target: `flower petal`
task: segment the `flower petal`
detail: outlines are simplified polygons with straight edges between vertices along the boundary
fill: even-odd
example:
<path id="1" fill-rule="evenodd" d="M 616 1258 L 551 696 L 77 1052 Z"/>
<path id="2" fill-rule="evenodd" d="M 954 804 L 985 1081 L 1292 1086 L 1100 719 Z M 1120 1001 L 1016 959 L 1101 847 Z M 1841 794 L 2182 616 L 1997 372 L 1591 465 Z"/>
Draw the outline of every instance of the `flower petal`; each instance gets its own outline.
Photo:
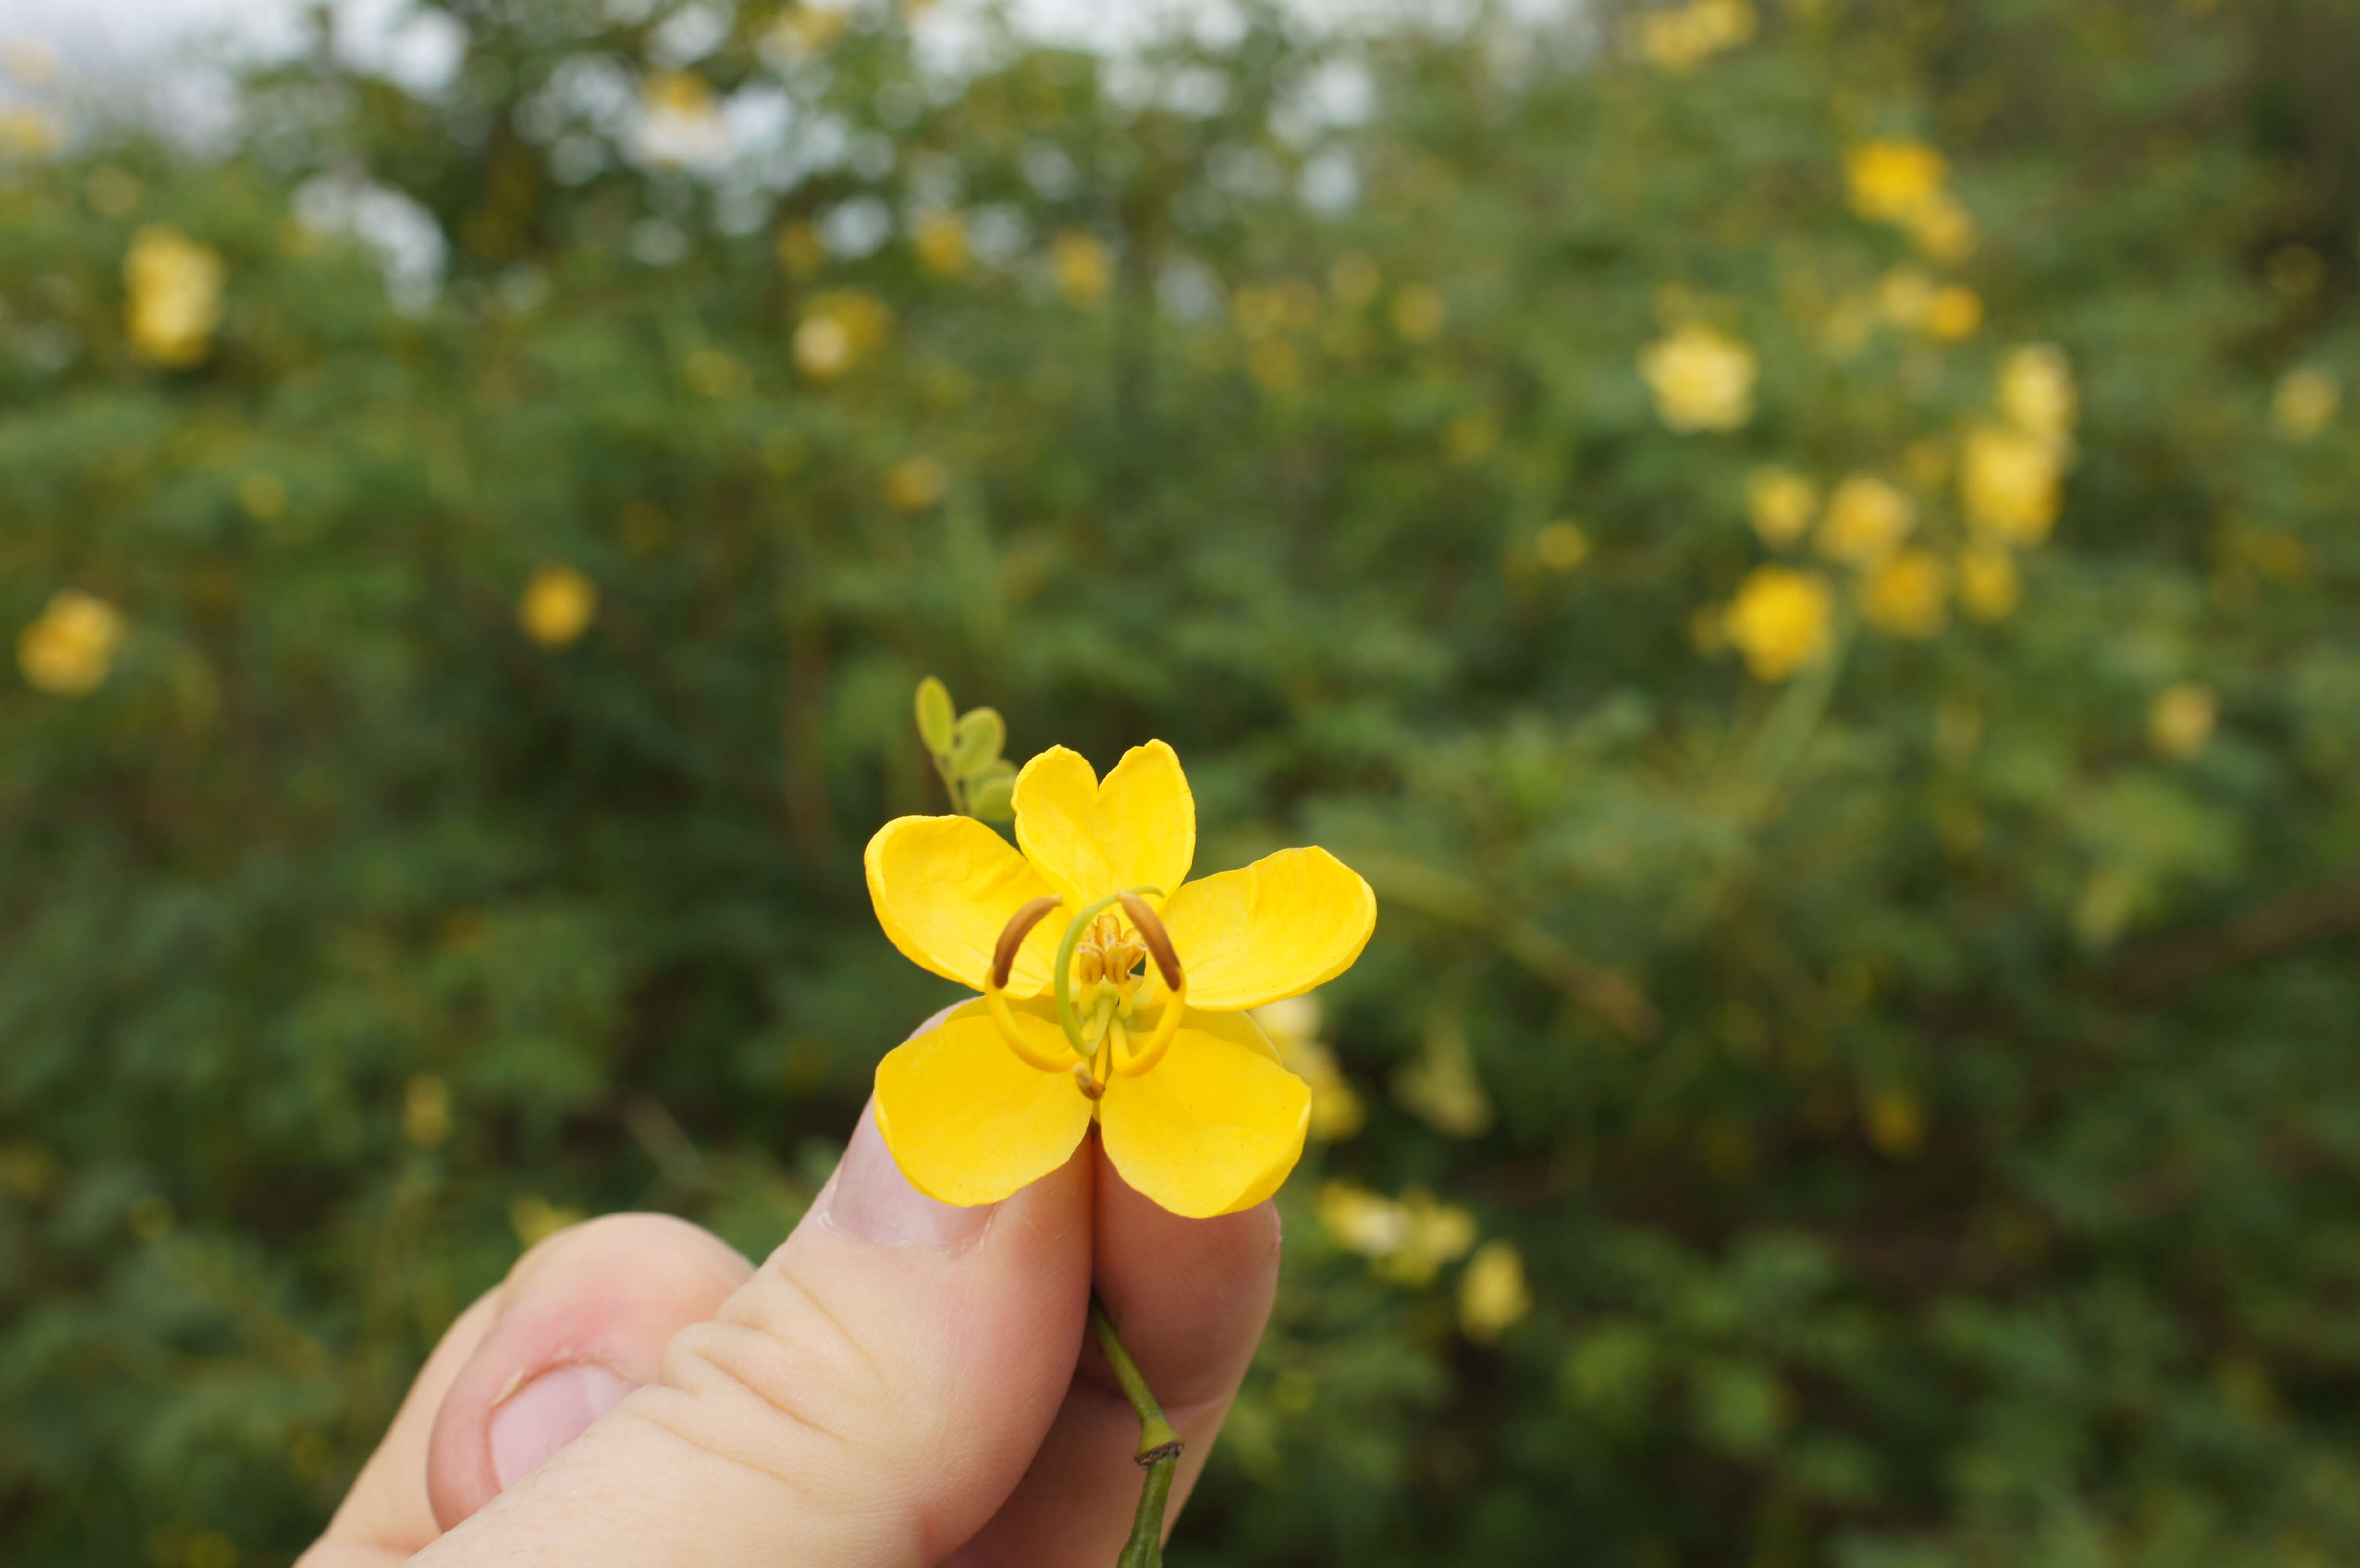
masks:
<path id="1" fill-rule="evenodd" d="M 1356 960 L 1373 930 L 1377 906 L 1369 884 L 1327 852 L 1315 847 L 1280 851 L 1248 866 L 1186 884 L 1159 911 L 1184 966 L 1191 1007 L 1224 1010 L 1253 1007 L 1305 992 L 1341 974 Z"/>
<path id="2" fill-rule="evenodd" d="M 1114 1076 L 1099 1106 L 1106 1152 L 1126 1181 L 1163 1207 L 1184 1217 L 1209 1217 L 1250 1207 L 1274 1192 L 1301 1157 L 1312 1101 L 1306 1083 L 1234 1035 L 1233 1015 L 1208 1017 L 1190 1012 L 1161 1062 L 1137 1077 Z"/>
<path id="3" fill-rule="evenodd" d="M 1131 749 L 1101 783 L 1080 755 L 1059 746 L 1032 757 L 1018 776 L 1014 794 L 1017 841 L 1039 870 L 1079 909 L 1122 888 L 1154 886 L 1168 895 L 1182 884 L 1193 861 L 1196 821 L 1191 791 L 1174 750 L 1160 740 Z"/>
<path id="4" fill-rule="evenodd" d="M 933 973 L 980 990 L 999 936 L 1011 915 L 1027 901 L 1055 891 L 1017 851 L 981 822 L 963 816 L 908 817 L 889 821 L 868 843 L 865 858 L 868 884 L 877 916 L 887 935 L 904 955 Z M 1018 954 L 1007 990 L 1011 996 L 1035 996 L 1050 987 L 1055 947 L 1065 922 L 1054 915 L 1035 926 Z"/>
<path id="5" fill-rule="evenodd" d="M 997 1202 L 1062 1165 L 1078 1145 L 1091 1122 L 1092 1108 L 1069 1071 L 1043 1072 L 1024 1062 L 1003 1042 L 979 1000 L 962 1007 L 940 1026 L 889 1052 L 879 1066 L 875 1080 L 877 1125 L 902 1173 L 921 1192 L 942 1202 L 963 1205 Z M 1019 1028 L 1038 1024 L 1065 1050 L 1062 1034 L 1032 1008 L 1018 1007 Z"/>

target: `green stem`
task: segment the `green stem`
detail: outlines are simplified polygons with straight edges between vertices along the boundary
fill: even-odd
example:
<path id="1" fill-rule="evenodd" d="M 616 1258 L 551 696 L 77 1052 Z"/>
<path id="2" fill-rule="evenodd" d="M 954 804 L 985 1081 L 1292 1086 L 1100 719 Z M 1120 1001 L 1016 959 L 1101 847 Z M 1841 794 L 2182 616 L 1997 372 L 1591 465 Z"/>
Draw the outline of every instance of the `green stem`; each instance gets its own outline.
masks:
<path id="1" fill-rule="evenodd" d="M 1146 1472 L 1130 1537 L 1118 1558 L 1117 1568 L 1161 1568 L 1164 1519 L 1183 1443 L 1120 1339 L 1100 1299 L 1093 1292 L 1088 1309 L 1091 1325 L 1122 1390 L 1141 1422 L 1141 1439 L 1134 1459 Z"/>

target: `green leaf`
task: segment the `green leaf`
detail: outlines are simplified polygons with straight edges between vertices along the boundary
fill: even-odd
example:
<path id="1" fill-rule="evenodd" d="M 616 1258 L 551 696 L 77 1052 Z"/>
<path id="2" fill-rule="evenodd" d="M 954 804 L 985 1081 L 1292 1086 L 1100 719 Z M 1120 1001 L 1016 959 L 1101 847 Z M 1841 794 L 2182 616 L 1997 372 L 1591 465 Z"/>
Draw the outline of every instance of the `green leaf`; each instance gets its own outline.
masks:
<path id="1" fill-rule="evenodd" d="M 950 751 L 952 773 L 962 779 L 974 779 L 990 771 L 992 765 L 1000 761 L 1005 736 L 1005 724 L 996 710 L 987 707 L 973 710 L 961 716 L 956 723 Z"/>
<path id="2" fill-rule="evenodd" d="M 968 803 L 971 813 L 977 817 L 990 822 L 1012 822 L 1014 774 L 1012 769 L 1004 773 L 990 773 L 971 783 L 968 789 Z"/>
<path id="3" fill-rule="evenodd" d="M 941 680 L 930 675 L 920 682 L 915 691 L 914 711 L 918 733 L 930 752 L 940 757 L 951 752 L 955 735 L 956 710 L 950 694 Z"/>

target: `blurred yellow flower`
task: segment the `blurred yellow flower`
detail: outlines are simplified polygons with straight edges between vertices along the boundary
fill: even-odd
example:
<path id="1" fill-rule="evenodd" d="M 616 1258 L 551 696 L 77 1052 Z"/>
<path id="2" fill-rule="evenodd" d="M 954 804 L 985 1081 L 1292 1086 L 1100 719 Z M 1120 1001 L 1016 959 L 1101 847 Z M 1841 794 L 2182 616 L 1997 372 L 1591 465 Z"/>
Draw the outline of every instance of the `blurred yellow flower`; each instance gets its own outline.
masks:
<path id="1" fill-rule="evenodd" d="M 1439 1009 L 1429 1018 L 1417 1055 L 1396 1070 L 1391 1083 L 1396 1102 L 1447 1137 L 1464 1138 L 1479 1137 L 1491 1127 L 1496 1116 L 1495 1106 L 1478 1073 L 1462 1023 L 1454 1010 Z"/>
<path id="2" fill-rule="evenodd" d="M 1939 151 L 1919 140 L 1875 139 L 1847 147 L 1843 158 L 1850 205 L 1858 215 L 1874 222 L 1905 223 L 1942 193 L 1947 175 L 1947 162 Z"/>
<path id="3" fill-rule="evenodd" d="M 1904 222 L 1904 226 L 1922 254 L 1939 264 L 1956 264 L 1972 255 L 1978 241 L 1971 216 L 1956 198 L 1946 192 L 1938 194 L 1918 206 Z"/>
<path id="4" fill-rule="evenodd" d="M 2021 582 L 2014 558 L 2005 544 L 1984 541 L 1968 546 L 1957 561 L 1958 595 L 1963 609 L 1977 619 L 1993 622 L 2005 617 L 2016 608 L 2021 597 Z"/>
<path id="5" fill-rule="evenodd" d="M 1938 289 L 1929 302 L 1923 323 L 1926 332 L 1941 342 L 1957 342 L 1972 336 L 1981 326 L 1984 310 L 1980 299 L 1972 290 L 1961 286 L 1951 285 Z"/>
<path id="6" fill-rule="evenodd" d="M 1667 428 L 1679 432 L 1733 430 L 1745 424 L 1754 411 L 1753 390 L 1758 369 L 1755 355 L 1743 343 L 1699 322 L 1688 322 L 1642 350 L 1638 366 L 1653 395 L 1658 416 Z"/>
<path id="7" fill-rule="evenodd" d="M 1939 288 L 1933 277 L 1916 266 L 1894 268 L 1880 281 L 1877 298 L 1880 311 L 1890 325 L 1915 331 L 1928 324 Z"/>
<path id="8" fill-rule="evenodd" d="M 914 223 L 911 238 L 912 249 L 923 268 L 939 278 L 955 278 L 966 272 L 971 259 L 971 248 L 966 223 L 956 212 L 937 211 L 922 214 Z"/>
<path id="9" fill-rule="evenodd" d="M 1113 273 L 1112 257 L 1107 246 L 1094 236 L 1075 229 L 1061 234 L 1053 245 L 1052 263 L 1059 292 L 1069 304 L 1089 307 L 1102 301 L 1111 287 Z"/>
<path id="10" fill-rule="evenodd" d="M 1748 0 L 1691 0 L 1686 5 L 1647 11 L 1637 18 L 1634 28 L 1638 50 L 1652 63 L 1669 71 L 1687 71 L 1716 53 L 1743 43 L 1754 35 L 1758 18 Z"/>
<path id="11" fill-rule="evenodd" d="M 1824 654 L 1830 644 L 1834 595 L 1827 581 L 1819 574 L 1774 565 L 1759 567 L 1745 579 L 1721 619 L 1726 638 L 1742 652 L 1754 679 L 1773 682 L 1785 681 Z"/>
<path id="12" fill-rule="evenodd" d="M 432 1074 L 421 1074 L 410 1078 L 405 1087 L 402 1119 L 404 1136 L 410 1143 L 425 1149 L 439 1146 L 449 1134 L 451 1099 L 447 1084 L 441 1077 Z"/>
<path id="13" fill-rule="evenodd" d="M 1467 1254 L 1478 1236 L 1472 1215 L 1461 1208 L 1436 1203 L 1428 1192 L 1413 1187 L 1395 1202 L 1339 1180 L 1324 1182 L 1312 1205 L 1322 1226 L 1339 1247 L 1371 1258 L 1383 1276 L 1414 1289 L 1430 1283 L 1441 1266 Z"/>
<path id="14" fill-rule="evenodd" d="M 1910 496 L 1889 482 L 1867 474 L 1854 474 L 1841 483 L 1830 496 L 1818 529 L 1817 547 L 1823 556 L 1859 568 L 1873 567 L 1896 550 L 1916 527 L 1917 508 Z"/>
<path id="15" fill-rule="evenodd" d="M 1966 441 L 1960 472 L 1961 501 L 1969 525 L 2016 545 L 2037 545 L 2048 537 L 2060 510 L 2061 474 L 2058 447 L 2021 429 L 1984 426 L 1971 432 Z"/>
<path id="16" fill-rule="evenodd" d="M 839 376 L 882 343 L 890 329 L 891 316 L 888 308 L 872 296 L 858 290 L 845 289 L 822 292 L 813 298 L 796 332 L 792 345 L 796 365 L 814 379 L 827 380 Z"/>
<path id="17" fill-rule="evenodd" d="M 2062 449 L 2071 434 L 2078 416 L 2078 396 L 2069 363 L 2063 352 L 2053 344 L 2023 345 L 2010 351 L 2002 361 L 1998 387 L 1998 405 L 2003 415 L 2020 430 Z"/>
<path id="18" fill-rule="evenodd" d="M 1267 391 L 1278 394 L 1293 392 L 1300 387 L 1302 379 L 1301 360 L 1294 346 L 1284 340 L 1273 338 L 1254 343 L 1248 352 L 1246 362 L 1249 374 L 1254 381 Z"/>
<path id="19" fill-rule="evenodd" d="M 1445 428 L 1442 445 L 1446 458 L 1453 463 L 1464 465 L 1476 463 L 1490 456 L 1499 444 L 1501 432 L 1497 419 L 1487 409 L 1475 408 L 1454 417 Z"/>
<path id="20" fill-rule="evenodd" d="M 593 622 L 598 606 L 598 590 L 584 574 L 569 566 L 552 564 L 541 567 L 532 574 L 520 598 L 518 612 L 519 625 L 533 640 L 550 648 L 566 646 L 578 638 Z"/>
<path id="21" fill-rule="evenodd" d="M 529 1193 L 519 1196 L 510 1203 L 508 1213 L 512 1228 L 521 1247 L 529 1249 L 552 1236 L 581 1222 L 585 1216 L 583 1211 L 574 1207 L 555 1204 L 541 1195 Z"/>
<path id="22" fill-rule="evenodd" d="M 2278 432 L 2291 441 L 2305 441 L 2318 434 L 2333 421 L 2341 405 L 2341 386 L 2332 375 L 2315 368 L 2304 367 L 2289 371 L 2279 379 L 2273 395 L 2270 413 Z"/>
<path id="23" fill-rule="evenodd" d="M 0 156 L 31 158 L 46 158 L 56 151 L 60 141 L 57 122 L 49 114 L 37 108 L 0 104 Z"/>
<path id="24" fill-rule="evenodd" d="M 1395 331 L 1404 341 L 1418 343 L 1429 343 L 1439 337 L 1448 322 L 1448 308 L 1440 291 L 1430 285 L 1421 283 L 1407 286 L 1396 292 L 1390 315 Z"/>
<path id="25" fill-rule="evenodd" d="M 1783 467 L 1765 466 L 1753 469 L 1745 484 L 1748 517 L 1758 537 L 1771 548 L 1786 548 L 1804 537 L 1819 506 L 1818 486 L 1808 477 Z"/>
<path id="26" fill-rule="evenodd" d="M 1554 572 L 1564 572 L 1573 571 L 1588 558 L 1591 546 L 1587 534 L 1578 524 L 1569 520 L 1557 520 L 1544 526 L 1534 536 L 1533 547 L 1535 557 L 1543 567 Z"/>
<path id="27" fill-rule="evenodd" d="M 1338 302 L 1351 308 L 1361 308 L 1372 302 L 1382 289 L 1382 277 L 1379 265 L 1364 252 L 1345 253 L 1331 265 L 1328 278 L 1330 290 Z"/>
<path id="28" fill-rule="evenodd" d="M 1314 993 L 1269 1004 L 1253 1011 L 1255 1019 L 1280 1053 L 1282 1063 L 1309 1084 L 1312 1098 L 1309 1135 L 1315 1142 L 1339 1141 L 1352 1137 L 1365 1122 L 1365 1110 L 1359 1094 L 1342 1070 L 1331 1048 L 1320 1037 L 1321 1009 Z"/>
<path id="29" fill-rule="evenodd" d="M 53 594 L 41 615 L 23 629 L 16 643 L 19 669 L 27 683 L 35 689 L 59 695 L 82 695 L 105 681 L 126 628 L 123 615 L 110 603 L 91 594 L 69 588 Z"/>
<path id="30" fill-rule="evenodd" d="M 815 225 L 807 219 L 799 218 L 781 226 L 775 236 L 774 249 L 781 264 L 792 277 L 801 279 L 815 276 L 826 263 L 826 249 Z"/>
<path id="31" fill-rule="evenodd" d="M 1911 549 L 1897 551 L 1869 571 L 1861 585 L 1861 611 L 1869 624 L 1893 637 L 1925 640 L 1936 635 L 1943 626 L 1950 583 L 1949 569 L 1941 559 L 1924 550 Z"/>
<path id="32" fill-rule="evenodd" d="M 126 293 L 126 326 L 134 354 L 152 363 L 173 367 L 193 365 L 204 356 L 221 313 L 225 268 L 220 254 L 166 225 L 148 225 L 137 234 L 124 261 Z"/>
<path id="33" fill-rule="evenodd" d="M 1865 1123 L 1870 1140 L 1880 1152 L 1896 1160 L 1908 1158 L 1918 1150 L 1924 1139 L 1924 1115 L 1918 1098 L 1907 1090 L 1884 1087 L 1872 1094 L 1865 1108 Z"/>
<path id="34" fill-rule="evenodd" d="M 1528 1314 L 1533 1303 L 1519 1250 L 1509 1241 L 1495 1239 L 1478 1247 L 1461 1276 L 1459 1301 L 1459 1322 L 1467 1336 L 1480 1343 L 1492 1343 Z"/>
<path id="35" fill-rule="evenodd" d="M 728 132 L 710 85 L 700 76 L 686 71 L 666 71 L 650 74 L 642 88 L 639 141 L 644 155 L 658 166 L 670 167 L 709 161 L 727 151 Z"/>
<path id="36" fill-rule="evenodd" d="M 2204 750 L 2214 732 L 2218 716 L 2217 694 L 2208 685 L 2182 681 L 2168 687 L 2154 699 L 2147 716 L 2148 743 L 2158 755 L 2170 759 L 2187 759 Z"/>
<path id="37" fill-rule="evenodd" d="M 884 480 L 884 494 L 889 504 L 899 509 L 913 511 L 926 509 L 940 501 L 948 488 L 949 474 L 944 464 L 930 456 L 920 455 L 905 459 L 890 469 Z"/>

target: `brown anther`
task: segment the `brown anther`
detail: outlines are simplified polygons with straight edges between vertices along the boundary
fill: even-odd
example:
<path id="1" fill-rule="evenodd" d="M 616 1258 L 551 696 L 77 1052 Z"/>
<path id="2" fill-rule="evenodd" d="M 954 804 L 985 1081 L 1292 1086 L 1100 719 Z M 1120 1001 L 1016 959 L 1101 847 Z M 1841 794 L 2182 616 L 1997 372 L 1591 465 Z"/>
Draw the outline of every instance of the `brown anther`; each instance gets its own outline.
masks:
<path id="1" fill-rule="evenodd" d="M 989 973 L 990 985 L 995 989 L 1004 988 L 1008 983 L 1015 958 L 1022 942 L 1035 925 L 1063 901 L 1055 896 L 1043 896 L 1025 903 L 1011 918 L 998 939 Z"/>
<path id="2" fill-rule="evenodd" d="M 1095 1078 L 1089 1064 L 1076 1064 L 1073 1070 L 1074 1075 L 1082 1094 L 1089 1100 L 1096 1101 L 1103 1096 L 1105 1086 Z"/>
<path id="3" fill-rule="evenodd" d="M 1139 938 L 1153 959 L 1167 988 L 1177 991 L 1183 984 L 1183 970 L 1168 932 L 1159 916 L 1138 896 L 1127 892 L 1118 895 L 1121 905 L 1130 918 Z"/>

